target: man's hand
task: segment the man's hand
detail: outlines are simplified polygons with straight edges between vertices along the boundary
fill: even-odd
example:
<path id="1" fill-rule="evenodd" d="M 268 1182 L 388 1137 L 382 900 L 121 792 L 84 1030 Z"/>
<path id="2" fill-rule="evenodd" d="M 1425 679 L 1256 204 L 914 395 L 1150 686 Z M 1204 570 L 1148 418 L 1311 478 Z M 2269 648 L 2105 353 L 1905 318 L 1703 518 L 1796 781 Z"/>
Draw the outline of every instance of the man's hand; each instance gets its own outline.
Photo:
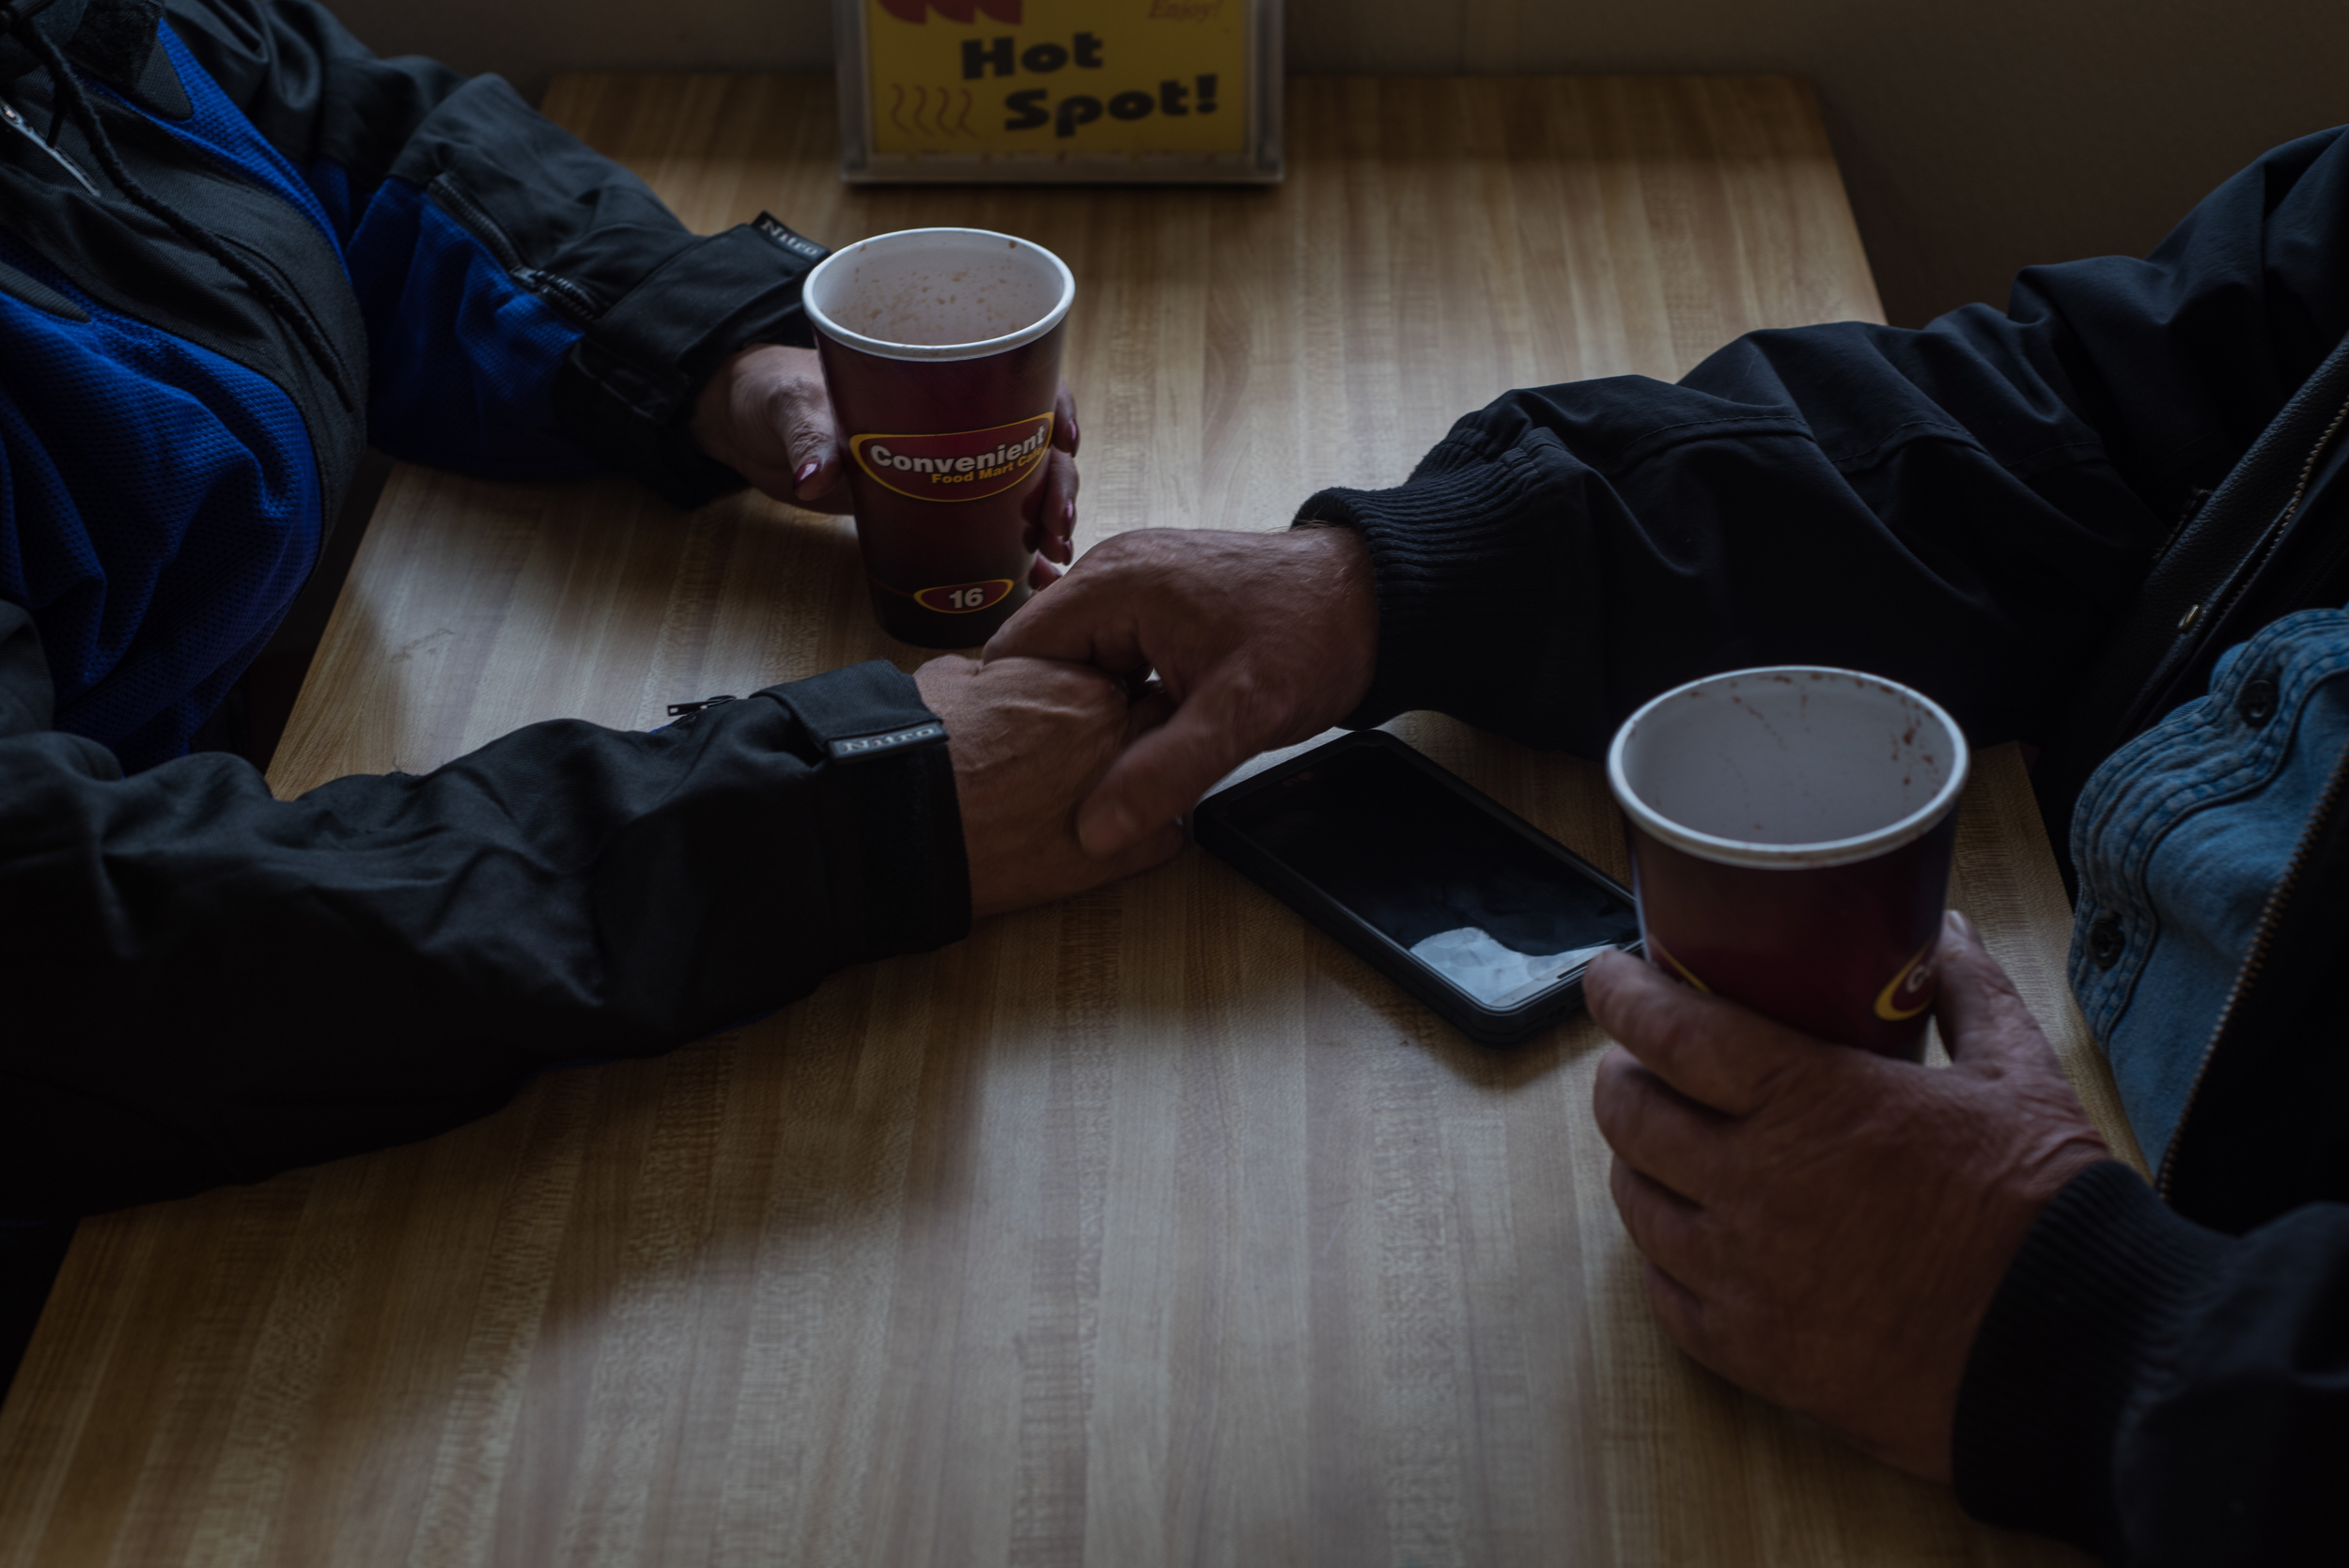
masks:
<path id="1" fill-rule="evenodd" d="M 1014 614 L 982 651 L 988 663 L 1018 656 L 1081 661 L 1128 678 L 1154 669 L 1175 707 L 1173 717 L 1117 759 L 1078 815 L 1079 838 L 1096 855 L 1112 856 L 1165 830 L 1224 773 L 1262 751 L 1312 737 L 1360 705 L 1376 672 L 1377 612 L 1368 551 L 1359 534 L 1343 527 L 1311 527 L 1273 535 L 1153 529 L 1116 536 L 1095 547 L 1065 579 Z"/>
<path id="2" fill-rule="evenodd" d="M 2018 995 L 1962 917 L 1951 914 L 1943 934 L 1938 1018 L 1954 1064 L 1937 1071 L 1811 1039 L 1724 1001 L 1697 993 L 1629 955 L 1607 954 L 1585 981 L 1591 1014 L 1619 1043 L 1601 1062 L 1595 1099 L 1598 1126 L 1615 1152 L 1611 1193 L 1631 1237 L 1647 1258 L 1647 1294 L 1669 1334 L 1695 1358 L 1764 1398 L 1819 1419 L 1888 1463 L 1930 1479 L 1948 1480 L 1955 1402 L 1969 1348 L 1994 1293 L 2032 1221 L 2063 1185 L 2108 1153 Z"/>
<path id="3" fill-rule="evenodd" d="M 818 355 L 813 350 L 761 344 L 739 351 L 720 365 L 701 391 L 689 429 L 705 454 L 733 468 L 759 490 L 776 499 L 815 511 L 844 514 L 851 510 L 843 439 L 828 397 Z M 1027 546 L 1064 565 L 1071 559 L 1078 482 L 1074 460 L 1079 440 L 1072 396 L 1064 382 L 1057 397 L 1052 452 L 1048 455 L 1045 481 L 1037 492 Z"/>
<path id="4" fill-rule="evenodd" d="M 1065 897 L 1148 868 L 1171 857 L 1182 846 L 1182 831 L 1170 823 L 1107 858 L 1091 856 L 1079 845 L 1075 830 L 1075 808 L 1129 740 L 1164 722 L 1169 706 L 1161 697 L 1130 702 L 1124 684 L 1095 669 L 1041 660 L 1006 659 L 983 666 L 974 660 L 951 656 L 927 662 L 914 675 L 925 703 L 947 726 L 969 865 L 974 916 L 980 917 Z"/>

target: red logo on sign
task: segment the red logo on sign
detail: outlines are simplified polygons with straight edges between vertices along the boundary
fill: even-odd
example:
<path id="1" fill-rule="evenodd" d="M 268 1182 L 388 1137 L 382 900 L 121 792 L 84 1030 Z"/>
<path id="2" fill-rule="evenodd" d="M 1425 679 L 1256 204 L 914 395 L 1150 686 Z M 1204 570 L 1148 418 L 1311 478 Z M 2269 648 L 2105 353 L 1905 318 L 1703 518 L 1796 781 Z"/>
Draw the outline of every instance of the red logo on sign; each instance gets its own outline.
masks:
<path id="1" fill-rule="evenodd" d="M 871 478 L 894 491 L 926 501 L 967 502 L 999 494 L 1019 485 L 1044 460 L 1050 443 L 1055 414 L 1050 412 L 987 429 L 941 434 L 869 434 L 853 437 L 850 447 L 858 462 Z"/>
<path id="2" fill-rule="evenodd" d="M 1003 23 L 1018 25 L 1021 23 L 1022 0 L 879 0 L 882 9 L 899 20 L 918 24 L 926 23 L 927 10 L 933 7 L 946 20 L 968 24 L 975 20 L 974 12 Z"/>

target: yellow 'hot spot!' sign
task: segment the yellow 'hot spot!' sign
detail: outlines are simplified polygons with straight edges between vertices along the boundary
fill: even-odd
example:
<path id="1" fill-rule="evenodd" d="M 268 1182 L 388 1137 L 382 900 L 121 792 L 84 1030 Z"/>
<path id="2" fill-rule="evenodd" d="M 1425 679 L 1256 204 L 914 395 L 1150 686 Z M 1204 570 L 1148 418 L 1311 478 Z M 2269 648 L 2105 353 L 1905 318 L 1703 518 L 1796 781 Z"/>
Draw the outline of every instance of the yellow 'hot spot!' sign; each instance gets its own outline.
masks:
<path id="1" fill-rule="evenodd" d="M 1267 0 L 854 0 L 857 33 L 843 28 L 842 85 L 861 86 L 861 104 L 843 103 L 849 147 L 843 172 L 850 179 L 1277 179 L 1277 101 L 1260 90 L 1268 66 L 1277 74 L 1277 40 L 1267 50 Z"/>

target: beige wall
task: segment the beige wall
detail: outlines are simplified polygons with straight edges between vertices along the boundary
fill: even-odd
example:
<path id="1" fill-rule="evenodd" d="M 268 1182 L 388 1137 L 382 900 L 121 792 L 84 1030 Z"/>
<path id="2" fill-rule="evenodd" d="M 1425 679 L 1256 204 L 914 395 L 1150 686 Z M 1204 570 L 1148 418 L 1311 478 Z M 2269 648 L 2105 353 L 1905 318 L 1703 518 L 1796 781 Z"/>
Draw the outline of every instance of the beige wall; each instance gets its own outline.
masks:
<path id="1" fill-rule="evenodd" d="M 1965 5 L 1913 0 L 1289 0 L 1290 69 L 1304 72 L 1785 71 L 1806 75 L 1817 85 L 1889 312 L 1907 323 L 1968 300 L 2003 301 L 2007 278 L 2018 265 L 2097 252 L 2146 250 L 2201 192 L 2268 146 L 2349 118 L 2349 4 L 2334 0 L 1976 0 Z M 378 49 L 434 53 L 467 70 L 501 70 L 534 93 L 556 70 L 603 68 L 818 70 L 830 66 L 830 0 L 329 0 Z"/>

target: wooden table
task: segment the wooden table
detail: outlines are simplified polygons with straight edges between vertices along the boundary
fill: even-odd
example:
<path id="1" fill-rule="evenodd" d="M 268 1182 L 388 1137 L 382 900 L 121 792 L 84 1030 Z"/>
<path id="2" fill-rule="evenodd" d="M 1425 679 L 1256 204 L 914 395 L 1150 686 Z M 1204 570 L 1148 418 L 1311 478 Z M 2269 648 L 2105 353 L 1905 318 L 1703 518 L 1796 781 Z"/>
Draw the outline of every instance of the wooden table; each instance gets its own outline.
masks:
<path id="1" fill-rule="evenodd" d="M 954 949 L 846 972 L 786 1013 L 656 1062 L 549 1075 L 496 1117 L 434 1141 L 85 1224 L 0 1424 L 0 1564 L 1917 1564 L 2077 1561 L 2067 1551 L 1971 1524 L 1951 1499 L 1735 1391 L 1678 1356 L 1646 1312 L 1587 1105 L 1600 1035 L 1580 1020 L 1512 1052 L 1471 1046 L 1225 867 L 1194 852 L 1125 887 L 988 924 Z M 1085 427 L 1081 542 L 1142 524 L 1275 529 L 1318 486 L 1396 482 L 1456 415 L 1513 385 L 1634 371 L 1670 378 L 1744 328 L 1877 315 L 1876 300 L 1810 94 L 1785 79 L 1296 81 L 1290 95 L 1291 179 L 1275 190 L 846 190 L 833 179 L 833 103 L 825 80 L 568 77 L 549 112 L 642 173 L 699 228 L 771 211 L 830 242 L 918 224 L 973 224 L 1028 234 L 1065 256 L 1081 282 L 1067 365 Z M 407 468 L 390 485 L 277 760 L 281 794 L 352 769 L 428 768 L 521 722 L 564 714 L 643 727 L 670 701 L 756 687 L 873 655 L 917 662 L 870 623 L 849 527 L 747 496 L 678 516 L 623 481 L 502 486 Z M 2108 1134 L 2127 1139 L 2061 977 L 2068 912 L 2013 751 L 1988 753 L 1964 807 L 1956 891 L 2049 1029 Z M 1417 715 L 1403 735 L 1618 874 L 1621 844 L 1598 770 Z"/>

